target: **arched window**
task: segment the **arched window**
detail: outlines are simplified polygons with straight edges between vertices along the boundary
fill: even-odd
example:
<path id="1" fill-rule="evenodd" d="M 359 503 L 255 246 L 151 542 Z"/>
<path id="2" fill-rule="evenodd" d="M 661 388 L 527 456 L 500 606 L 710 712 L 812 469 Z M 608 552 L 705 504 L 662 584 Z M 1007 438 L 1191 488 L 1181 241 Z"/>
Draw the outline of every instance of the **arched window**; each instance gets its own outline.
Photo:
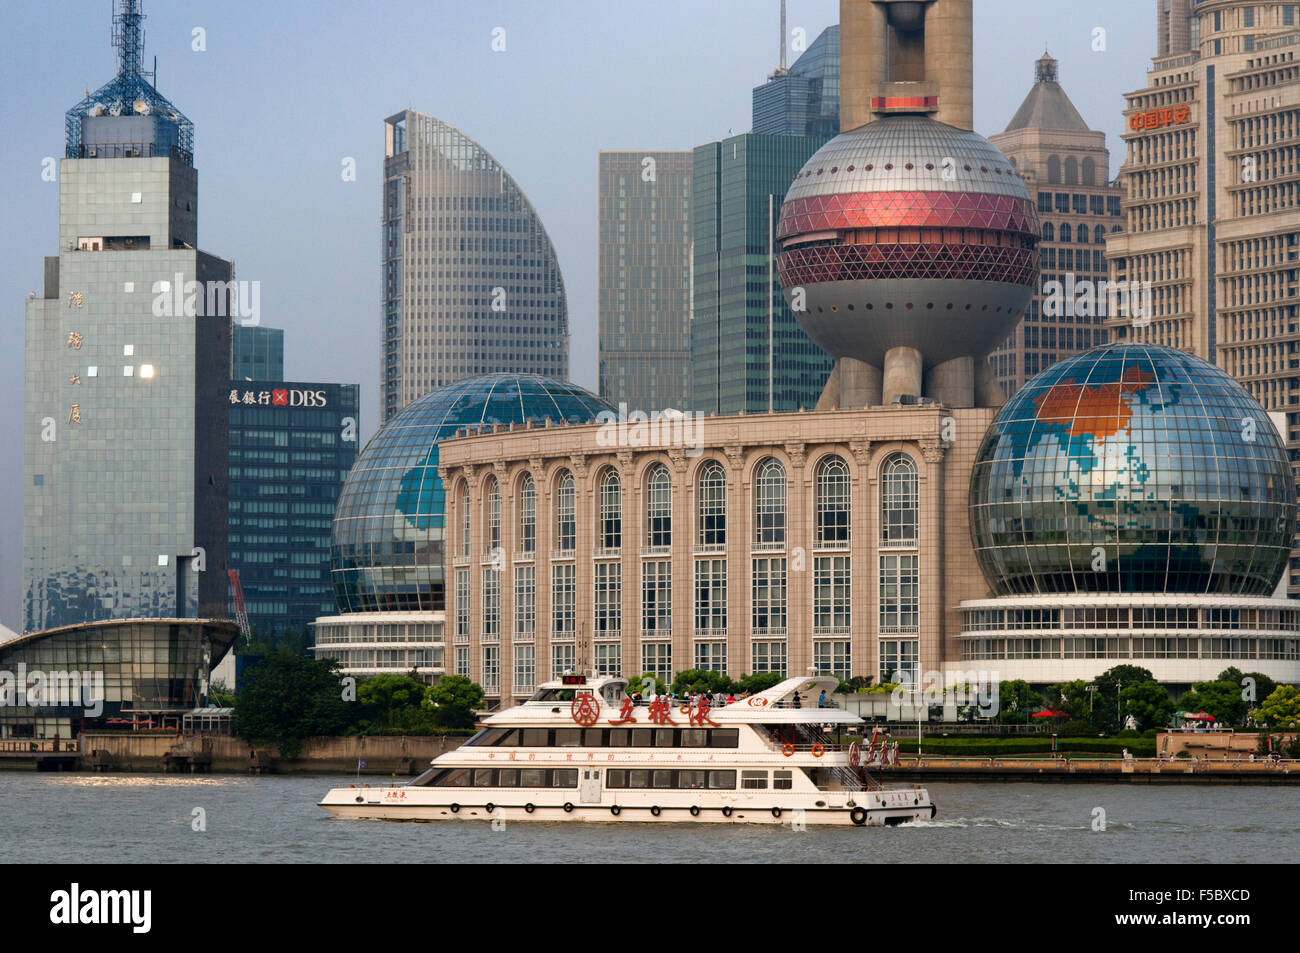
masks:
<path id="1" fill-rule="evenodd" d="M 784 468 L 778 460 L 768 457 L 757 468 L 754 484 L 755 515 L 754 526 L 754 546 L 758 549 L 783 549 L 786 542 L 786 476 Z"/>
<path id="2" fill-rule="evenodd" d="M 647 478 L 646 507 L 646 536 L 648 547 L 656 551 L 671 548 L 672 538 L 672 493 L 671 480 L 667 467 L 661 463 L 652 467 Z"/>
<path id="3" fill-rule="evenodd" d="M 1061 223 L 1059 232 L 1061 243 L 1068 243 L 1072 241 L 1072 230 L 1069 223 Z"/>
<path id="4" fill-rule="evenodd" d="M 840 456 L 829 456 L 818 465 L 815 488 L 816 496 L 816 519 L 815 534 L 816 546 L 824 548 L 848 548 L 850 537 L 851 501 L 849 468 Z"/>
<path id="5" fill-rule="evenodd" d="M 1044 222 L 1042 226 L 1042 239 L 1047 242 L 1051 242 L 1055 241 L 1055 231 L 1053 223 L 1049 222 Z"/>
<path id="6" fill-rule="evenodd" d="M 1106 235 L 1105 226 L 1097 225 L 1094 229 L 1094 242 L 1097 244 L 1104 244 Z"/>
<path id="7" fill-rule="evenodd" d="M 1078 185 L 1079 179 L 1078 160 L 1072 156 L 1065 159 L 1065 184 L 1072 185 Z"/>
<path id="8" fill-rule="evenodd" d="M 1115 225 L 1110 228 L 1111 233 L 1120 232 L 1122 229 L 1120 225 Z"/>
<path id="9" fill-rule="evenodd" d="M 894 453 L 882 464 L 880 482 L 881 516 L 881 548 L 910 548 L 916 546 L 918 521 L 918 483 L 916 466 L 911 457 L 903 453 Z"/>
<path id="10" fill-rule="evenodd" d="M 518 538 L 517 543 L 518 551 L 522 553 L 536 553 L 536 495 L 534 481 L 530 474 L 525 474 L 521 482 L 517 505 L 518 519 Z"/>
<path id="11" fill-rule="evenodd" d="M 471 518 L 468 488 L 467 483 L 461 482 L 457 496 L 457 508 L 460 518 L 460 531 L 461 555 L 469 558 L 471 551 Z"/>
<path id="12" fill-rule="evenodd" d="M 1092 157 L 1085 157 L 1082 162 L 1081 167 L 1081 185 L 1095 185 L 1095 163 Z"/>
<path id="13" fill-rule="evenodd" d="M 575 486 L 572 474 L 568 470 L 563 470 L 558 480 L 555 501 L 555 536 L 553 550 L 561 552 L 572 552 L 576 546 L 576 521 Z"/>
<path id="14" fill-rule="evenodd" d="M 484 547 L 485 553 L 490 554 L 501 546 L 501 496 L 498 481 L 493 477 L 489 477 L 486 482 L 484 501 L 484 520 L 485 526 Z"/>
<path id="15" fill-rule="evenodd" d="M 617 471 L 612 468 L 607 468 L 601 480 L 599 495 L 599 508 L 600 508 L 598 549 L 605 551 L 618 551 L 621 547 L 621 483 Z"/>
<path id="16" fill-rule="evenodd" d="M 1061 162 L 1058 156 L 1049 156 L 1047 165 L 1048 171 L 1048 184 L 1059 184 L 1061 181 Z"/>
<path id="17" fill-rule="evenodd" d="M 726 480 L 724 468 L 716 461 L 709 461 L 701 468 L 698 483 L 697 525 L 698 549 L 709 551 L 724 549 L 726 544 Z"/>
<path id="18" fill-rule="evenodd" d="M 1076 239 L 1079 244 L 1089 244 L 1089 231 L 1086 225 L 1080 224 L 1077 229 L 1076 235 Z"/>

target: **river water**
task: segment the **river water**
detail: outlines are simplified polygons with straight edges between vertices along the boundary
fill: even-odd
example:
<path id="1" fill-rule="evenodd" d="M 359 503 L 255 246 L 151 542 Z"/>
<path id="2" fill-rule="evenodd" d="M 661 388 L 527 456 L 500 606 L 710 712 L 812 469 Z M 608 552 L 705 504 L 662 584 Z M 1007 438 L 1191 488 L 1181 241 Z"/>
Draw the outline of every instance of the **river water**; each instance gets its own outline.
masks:
<path id="1" fill-rule="evenodd" d="M 812 862 L 1249 863 L 1292 862 L 1300 850 L 1300 794 L 1295 787 L 1270 786 L 1001 783 L 936 783 L 928 786 L 940 812 L 934 821 L 896 828 L 815 829 L 615 823 L 510 823 L 501 831 L 482 821 L 415 823 L 345 820 L 330 817 L 314 804 L 328 788 L 349 782 L 349 778 L 157 775 L 52 774 L 0 772 L 0 826 L 5 832 L 7 863 L 42 863 L 52 858 L 75 863 L 292 863 L 641 861 L 646 862 Z"/>

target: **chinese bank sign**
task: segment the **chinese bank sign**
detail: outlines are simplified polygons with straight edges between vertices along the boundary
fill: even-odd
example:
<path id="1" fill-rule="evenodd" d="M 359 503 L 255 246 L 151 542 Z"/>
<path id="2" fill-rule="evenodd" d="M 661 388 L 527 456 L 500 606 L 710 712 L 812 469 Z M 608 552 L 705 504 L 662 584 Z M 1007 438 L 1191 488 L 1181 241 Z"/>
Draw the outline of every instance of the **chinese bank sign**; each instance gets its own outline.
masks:
<path id="1" fill-rule="evenodd" d="M 311 408 L 327 408 L 326 392 L 320 389 L 312 390 L 293 388 L 272 388 L 267 390 L 246 390 L 235 388 L 230 389 L 228 401 L 230 405 L 298 407 Z"/>
<path id="2" fill-rule="evenodd" d="M 1128 118 L 1128 126 L 1130 130 L 1136 132 L 1153 130 L 1169 126 L 1187 124 L 1190 120 L 1190 108 L 1184 105 L 1162 108 L 1134 114 Z"/>

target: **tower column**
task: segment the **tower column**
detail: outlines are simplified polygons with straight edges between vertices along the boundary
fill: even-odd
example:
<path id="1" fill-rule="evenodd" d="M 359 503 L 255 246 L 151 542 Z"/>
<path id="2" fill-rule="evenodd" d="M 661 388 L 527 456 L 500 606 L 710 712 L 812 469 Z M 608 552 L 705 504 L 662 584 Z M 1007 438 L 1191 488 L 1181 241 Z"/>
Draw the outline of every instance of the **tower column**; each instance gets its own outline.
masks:
<path id="1" fill-rule="evenodd" d="M 887 351 L 885 357 L 882 386 L 882 403 L 890 404 L 895 397 L 902 395 L 918 397 L 922 394 L 922 378 L 923 362 L 921 352 L 915 348 L 904 346 L 898 346 Z"/>

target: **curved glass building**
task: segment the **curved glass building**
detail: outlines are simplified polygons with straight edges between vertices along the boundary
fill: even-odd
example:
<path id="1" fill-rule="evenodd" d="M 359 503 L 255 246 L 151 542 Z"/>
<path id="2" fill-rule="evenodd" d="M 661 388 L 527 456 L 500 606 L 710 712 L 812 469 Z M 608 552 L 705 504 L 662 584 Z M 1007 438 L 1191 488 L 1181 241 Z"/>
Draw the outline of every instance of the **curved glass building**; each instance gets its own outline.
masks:
<path id="1" fill-rule="evenodd" d="M 998 595 L 1094 592 L 1123 593 L 1197 593 L 1239 596 L 1271 595 L 1287 564 L 1295 528 L 1296 488 L 1282 437 L 1258 402 L 1222 370 L 1185 352 L 1149 345 L 1113 344 L 1079 354 L 1032 378 L 1000 411 L 978 450 L 970 488 L 971 533 L 981 569 Z"/>
<path id="2" fill-rule="evenodd" d="M 439 442 L 463 429 L 502 424 L 587 423 L 611 407 L 595 395 L 572 383 L 531 375 L 503 373 L 476 377 L 445 386 L 411 403 L 372 437 L 355 463 L 342 490 L 335 510 L 331 551 L 331 570 L 336 601 L 341 613 L 444 610 L 445 602 L 443 561 L 444 491 L 438 475 Z"/>
<path id="3" fill-rule="evenodd" d="M 567 307 L 564 284 L 555 251 L 538 214 L 516 182 L 484 148 L 457 129 L 434 117 L 407 110 L 386 119 L 386 151 L 382 197 L 383 332 L 381 374 L 381 421 L 389 420 L 408 403 L 438 387 L 476 375 L 500 372 L 536 374 L 563 380 L 569 377 Z"/>

